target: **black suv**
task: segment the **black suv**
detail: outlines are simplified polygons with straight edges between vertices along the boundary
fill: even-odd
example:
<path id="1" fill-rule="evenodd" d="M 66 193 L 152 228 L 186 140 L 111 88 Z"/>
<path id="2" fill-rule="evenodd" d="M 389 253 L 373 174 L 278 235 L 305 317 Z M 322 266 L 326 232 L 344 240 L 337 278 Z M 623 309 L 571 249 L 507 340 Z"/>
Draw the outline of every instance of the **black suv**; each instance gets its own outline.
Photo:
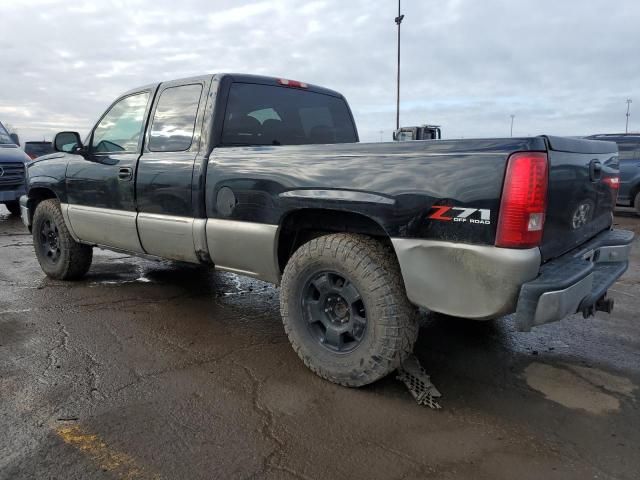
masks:
<path id="1" fill-rule="evenodd" d="M 20 215 L 20 209 L 19 200 L 20 196 L 25 194 L 25 165 L 30 159 L 17 145 L 18 140 L 16 136 L 11 136 L 0 122 L 0 205 L 2 202 L 13 215 Z"/>
<path id="2" fill-rule="evenodd" d="M 585 138 L 599 140 L 612 141 L 617 143 L 619 152 L 620 184 L 619 192 L 617 200 L 617 204 L 621 206 L 632 206 L 640 216 L 640 133 L 631 133 L 629 134 L 599 134 L 590 136 Z"/>

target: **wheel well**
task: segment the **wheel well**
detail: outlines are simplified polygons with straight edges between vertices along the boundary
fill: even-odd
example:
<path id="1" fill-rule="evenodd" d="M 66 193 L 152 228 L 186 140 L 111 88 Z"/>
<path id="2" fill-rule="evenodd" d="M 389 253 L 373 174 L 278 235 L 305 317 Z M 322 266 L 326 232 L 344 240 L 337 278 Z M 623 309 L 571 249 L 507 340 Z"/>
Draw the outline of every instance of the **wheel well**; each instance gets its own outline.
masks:
<path id="1" fill-rule="evenodd" d="M 379 223 L 367 216 L 352 212 L 321 209 L 301 209 L 288 214 L 281 223 L 277 252 L 280 271 L 283 271 L 289 259 L 299 246 L 316 237 L 329 233 L 357 233 L 372 236 L 378 238 L 386 243 L 390 243 L 388 235 Z"/>
<path id="2" fill-rule="evenodd" d="M 30 225 L 32 223 L 33 215 L 38 204 L 44 200 L 57 198 L 56 194 L 51 190 L 47 188 L 41 187 L 37 187 L 30 189 L 28 193 L 29 221 Z"/>

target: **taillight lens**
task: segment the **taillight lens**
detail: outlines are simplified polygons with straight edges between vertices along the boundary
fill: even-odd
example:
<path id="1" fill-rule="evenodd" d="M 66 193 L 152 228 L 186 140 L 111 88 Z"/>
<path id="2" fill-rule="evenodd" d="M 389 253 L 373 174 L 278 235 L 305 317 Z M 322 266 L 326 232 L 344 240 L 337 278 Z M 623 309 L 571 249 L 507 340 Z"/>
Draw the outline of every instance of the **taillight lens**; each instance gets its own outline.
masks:
<path id="1" fill-rule="evenodd" d="M 546 153 L 538 152 L 522 152 L 511 155 L 508 161 L 504 183 L 497 228 L 496 246 L 510 248 L 530 248 L 540 245 L 543 233 L 547 200 L 548 172 L 548 161 Z"/>
<path id="2" fill-rule="evenodd" d="M 620 181 L 619 177 L 607 177 L 602 179 L 602 181 L 608 185 L 611 189 L 618 190 L 619 188 Z"/>
<path id="3" fill-rule="evenodd" d="M 602 181 L 609 186 L 612 196 L 612 201 L 614 205 L 617 203 L 617 198 L 619 193 L 620 183 L 620 179 L 617 175 L 613 177 L 605 177 Z"/>

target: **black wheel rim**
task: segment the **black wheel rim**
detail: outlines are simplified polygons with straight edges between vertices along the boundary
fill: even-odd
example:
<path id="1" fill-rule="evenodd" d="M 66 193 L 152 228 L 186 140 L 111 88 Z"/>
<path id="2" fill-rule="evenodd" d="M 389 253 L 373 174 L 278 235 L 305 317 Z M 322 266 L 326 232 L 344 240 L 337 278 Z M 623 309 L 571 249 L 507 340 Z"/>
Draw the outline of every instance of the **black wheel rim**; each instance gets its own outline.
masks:
<path id="1" fill-rule="evenodd" d="M 51 263 L 57 263 L 61 253 L 59 243 L 59 233 L 57 225 L 49 219 L 47 219 L 42 222 L 39 234 L 40 236 L 40 247 L 43 258 L 44 258 Z"/>
<path id="2" fill-rule="evenodd" d="M 302 302 L 303 317 L 312 336 L 324 347 L 331 351 L 338 353 L 349 353 L 360 345 L 365 335 L 367 324 L 366 312 L 361 295 L 356 287 L 345 275 L 334 272 L 326 271 L 312 275 L 303 287 Z"/>

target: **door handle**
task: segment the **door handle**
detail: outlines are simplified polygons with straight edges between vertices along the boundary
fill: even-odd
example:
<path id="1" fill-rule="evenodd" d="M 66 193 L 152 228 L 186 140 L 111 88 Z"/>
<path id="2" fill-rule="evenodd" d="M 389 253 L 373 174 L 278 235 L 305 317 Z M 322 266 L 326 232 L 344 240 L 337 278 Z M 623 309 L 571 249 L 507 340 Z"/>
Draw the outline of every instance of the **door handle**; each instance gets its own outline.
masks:
<path id="1" fill-rule="evenodd" d="M 131 180 L 133 175 L 133 171 L 132 168 L 128 167 L 122 167 L 119 169 L 118 178 L 121 180 L 126 181 Z"/>

